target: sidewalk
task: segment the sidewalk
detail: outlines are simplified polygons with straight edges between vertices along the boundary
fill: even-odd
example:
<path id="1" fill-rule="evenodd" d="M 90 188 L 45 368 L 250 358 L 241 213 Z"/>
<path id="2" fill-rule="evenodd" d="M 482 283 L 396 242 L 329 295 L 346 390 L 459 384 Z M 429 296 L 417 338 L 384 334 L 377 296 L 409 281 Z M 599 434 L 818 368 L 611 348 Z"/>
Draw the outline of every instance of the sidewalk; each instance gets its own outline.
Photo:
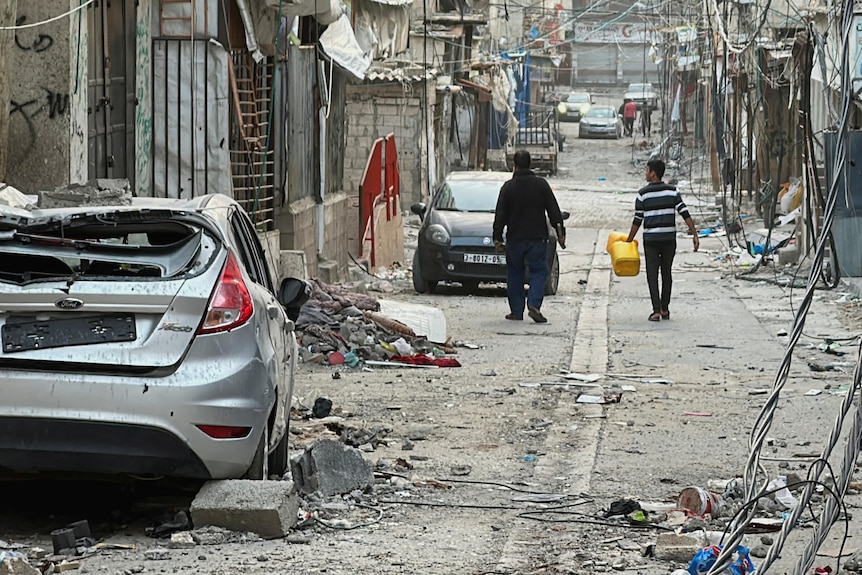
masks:
<path id="1" fill-rule="evenodd" d="M 621 404 L 609 406 L 590 493 L 610 499 L 629 497 L 639 500 L 671 500 L 687 485 L 707 488 L 712 482 L 734 478 L 744 471 L 749 453 L 748 437 L 781 365 L 793 323 L 793 310 L 798 309 L 804 290 L 783 288 L 774 282 L 775 272 L 766 266 L 753 277 L 734 279 L 725 265 L 708 253 L 722 249 L 717 239 L 703 238 L 700 253 L 693 253 L 689 238 L 680 238 L 674 269 L 674 295 L 671 305 L 671 321 L 646 322 L 650 307 L 645 277 L 612 278 L 610 289 L 608 371 L 669 380 L 672 384 L 634 384 L 638 392 L 625 394 Z M 810 460 L 820 452 L 842 402 L 841 389 L 852 383 L 852 368 L 859 348 L 852 345 L 841 349 L 848 355 L 836 358 L 816 348 L 829 340 L 850 342 L 860 332 L 855 303 L 837 304 L 838 293 L 818 290 L 806 319 L 804 335 L 793 353 L 788 377 L 760 460 L 770 480 L 782 474 L 805 478 Z M 780 561 L 771 567 L 778 572 L 791 571 L 812 530 L 796 529 Z M 833 529 L 834 536 L 825 547 L 839 548 L 843 523 Z M 808 362 L 819 365 L 848 364 L 839 370 L 813 371 Z M 840 442 L 831 461 L 838 470 L 844 447 Z M 745 541 L 752 547 L 764 547 L 759 536 L 748 536 Z M 780 521 L 782 508 L 762 514 Z M 862 504 L 858 495 L 850 495 L 847 503 Z M 851 533 L 860 531 L 861 521 L 851 523 Z"/>

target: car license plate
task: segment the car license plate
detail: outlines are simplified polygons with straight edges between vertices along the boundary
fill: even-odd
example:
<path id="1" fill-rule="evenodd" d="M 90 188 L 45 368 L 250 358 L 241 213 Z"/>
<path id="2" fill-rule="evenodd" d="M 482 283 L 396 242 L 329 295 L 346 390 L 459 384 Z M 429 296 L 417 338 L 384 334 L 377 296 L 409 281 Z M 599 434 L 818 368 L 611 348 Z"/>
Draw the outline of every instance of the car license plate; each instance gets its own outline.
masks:
<path id="1" fill-rule="evenodd" d="M 493 264 L 502 265 L 506 265 L 506 259 L 504 254 L 468 254 L 464 254 L 464 262 L 467 263 Z"/>
<path id="2" fill-rule="evenodd" d="M 4 354 L 32 350 L 102 343 L 134 341 L 136 337 L 136 326 L 133 314 L 113 314 L 109 315 L 56 319 L 44 321 L 25 321 L 17 322 L 10 318 L 0 331 Z"/>

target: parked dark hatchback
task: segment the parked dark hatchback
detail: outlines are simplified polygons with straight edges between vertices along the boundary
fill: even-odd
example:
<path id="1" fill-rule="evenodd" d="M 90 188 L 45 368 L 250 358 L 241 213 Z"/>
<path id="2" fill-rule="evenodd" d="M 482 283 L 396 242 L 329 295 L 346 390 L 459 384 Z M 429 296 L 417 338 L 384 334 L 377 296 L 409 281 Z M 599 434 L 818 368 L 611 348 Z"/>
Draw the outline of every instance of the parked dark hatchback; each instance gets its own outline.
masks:
<path id="1" fill-rule="evenodd" d="M 495 252 L 492 234 L 495 208 L 500 189 L 504 182 L 511 178 L 511 172 L 467 172 L 455 172 L 449 175 L 433 197 L 430 207 L 420 203 L 411 205 L 411 211 L 422 218 L 417 247 L 413 259 L 413 281 L 415 290 L 420 293 L 434 292 L 440 281 L 455 281 L 472 290 L 482 283 L 506 282 L 506 255 Z M 560 268 L 556 247 L 556 235 L 549 227 L 548 257 L 549 273 L 545 289 L 545 295 L 553 295 L 557 292 Z M 563 212 L 564 219 L 569 213 Z"/>

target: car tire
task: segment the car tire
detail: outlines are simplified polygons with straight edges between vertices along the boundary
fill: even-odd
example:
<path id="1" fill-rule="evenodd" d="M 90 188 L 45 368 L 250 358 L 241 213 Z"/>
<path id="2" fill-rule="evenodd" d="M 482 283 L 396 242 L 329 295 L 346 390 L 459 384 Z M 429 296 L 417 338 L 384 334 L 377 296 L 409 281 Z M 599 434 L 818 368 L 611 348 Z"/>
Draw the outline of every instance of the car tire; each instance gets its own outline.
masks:
<path id="1" fill-rule="evenodd" d="M 264 465 L 267 455 L 267 450 L 268 432 L 265 431 L 261 436 L 260 440 L 253 459 L 248 469 L 242 478 L 249 480 L 260 480 L 264 479 Z"/>
<path id="2" fill-rule="evenodd" d="M 284 434 L 275 448 L 269 455 L 269 475 L 281 478 L 288 472 L 289 466 L 289 427 L 285 430 Z"/>
<path id="3" fill-rule="evenodd" d="M 558 290 L 560 274 L 559 256 L 555 248 L 549 269 L 548 276 L 544 288 L 544 295 L 549 296 L 556 295 Z"/>
<path id="4" fill-rule="evenodd" d="M 467 281 L 462 281 L 461 284 L 465 291 L 474 292 L 478 290 L 480 282 L 475 280 L 471 280 Z"/>
<path id="5" fill-rule="evenodd" d="M 425 279 L 422 275 L 419 260 L 418 248 L 414 253 L 413 260 L 413 273 L 412 271 L 414 291 L 421 294 L 426 293 L 434 293 L 437 286 L 437 281 Z"/>

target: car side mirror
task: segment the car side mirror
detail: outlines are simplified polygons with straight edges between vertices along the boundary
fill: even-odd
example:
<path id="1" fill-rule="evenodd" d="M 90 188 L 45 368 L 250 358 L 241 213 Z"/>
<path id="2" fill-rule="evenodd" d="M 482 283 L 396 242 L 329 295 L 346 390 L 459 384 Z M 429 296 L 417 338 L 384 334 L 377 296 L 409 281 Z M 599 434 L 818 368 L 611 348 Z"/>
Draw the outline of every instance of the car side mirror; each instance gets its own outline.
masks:
<path id="1" fill-rule="evenodd" d="M 415 203 L 410 206 L 410 211 L 415 214 L 421 218 L 425 218 L 424 217 L 427 207 L 424 203 Z"/>
<path id="2" fill-rule="evenodd" d="M 301 308 L 310 298 L 312 293 L 312 288 L 310 283 L 304 280 L 296 278 L 285 278 L 281 283 L 279 288 L 278 299 L 285 310 L 289 319 L 295 322 L 298 319 Z"/>
<path id="3" fill-rule="evenodd" d="M 563 221 L 569 219 L 570 215 L 571 214 L 567 211 L 562 211 L 561 213 Z"/>

